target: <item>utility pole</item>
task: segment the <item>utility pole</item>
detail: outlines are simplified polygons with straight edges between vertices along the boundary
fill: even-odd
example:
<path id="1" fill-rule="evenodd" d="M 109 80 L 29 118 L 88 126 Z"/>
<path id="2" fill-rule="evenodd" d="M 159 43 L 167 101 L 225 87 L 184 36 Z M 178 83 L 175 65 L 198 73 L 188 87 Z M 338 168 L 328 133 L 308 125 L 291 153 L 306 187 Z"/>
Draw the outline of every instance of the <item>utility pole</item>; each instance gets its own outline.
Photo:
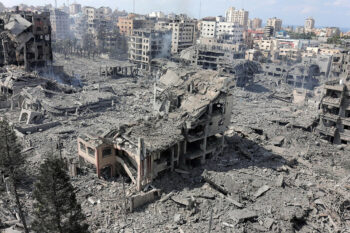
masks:
<path id="1" fill-rule="evenodd" d="M 133 13 L 135 14 L 136 13 L 135 10 L 135 0 L 133 0 Z"/>
<path id="2" fill-rule="evenodd" d="M 55 0 L 55 8 L 57 8 L 57 0 Z"/>
<path id="3" fill-rule="evenodd" d="M 202 0 L 199 0 L 199 21 L 201 19 L 201 15 L 202 5 Z"/>

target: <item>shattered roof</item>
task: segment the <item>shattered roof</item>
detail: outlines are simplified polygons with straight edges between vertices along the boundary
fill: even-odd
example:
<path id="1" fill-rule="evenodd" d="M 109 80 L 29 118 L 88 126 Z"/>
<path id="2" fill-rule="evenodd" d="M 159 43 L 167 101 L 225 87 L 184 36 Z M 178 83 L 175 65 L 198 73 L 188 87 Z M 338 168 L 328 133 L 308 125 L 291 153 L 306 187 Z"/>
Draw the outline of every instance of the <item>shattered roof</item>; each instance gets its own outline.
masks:
<path id="1" fill-rule="evenodd" d="M 33 24 L 24 18 L 19 14 L 12 14 L 10 18 L 8 23 L 5 25 L 5 29 L 10 31 L 13 35 L 17 36 L 27 29 Z"/>

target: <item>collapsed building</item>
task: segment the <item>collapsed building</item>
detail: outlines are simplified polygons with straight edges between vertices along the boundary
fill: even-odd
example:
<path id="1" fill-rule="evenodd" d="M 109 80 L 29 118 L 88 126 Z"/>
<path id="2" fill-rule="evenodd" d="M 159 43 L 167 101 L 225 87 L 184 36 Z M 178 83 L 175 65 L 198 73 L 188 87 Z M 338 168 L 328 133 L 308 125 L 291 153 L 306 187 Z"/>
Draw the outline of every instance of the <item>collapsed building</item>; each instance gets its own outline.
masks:
<path id="1" fill-rule="evenodd" d="M 303 89 L 312 90 L 319 85 L 321 80 L 320 76 L 321 74 L 319 66 L 316 64 L 310 64 L 306 63 L 302 64 L 297 64 L 290 67 L 286 65 L 281 65 L 272 63 L 268 63 L 261 66 L 265 75 L 276 77 L 281 79 L 285 83 L 295 88 L 299 88 Z"/>
<path id="2" fill-rule="evenodd" d="M 120 125 L 100 135 L 85 134 L 78 137 L 78 155 L 81 164 L 92 164 L 98 176 L 114 176 L 119 173 L 126 173 L 137 186 L 139 190 L 159 175 L 168 170 L 173 170 L 181 165 L 188 164 L 204 163 L 206 159 L 219 155 L 224 149 L 224 134 L 230 122 L 232 103 L 230 96 L 230 79 L 226 77 L 221 77 L 217 71 L 208 71 L 202 70 L 198 72 L 174 68 L 168 70 L 155 85 L 153 103 L 154 117 L 139 120 L 132 123 Z"/>
<path id="3" fill-rule="evenodd" d="M 181 52 L 181 61 L 187 64 L 204 69 L 218 70 L 223 75 L 233 76 L 237 87 L 243 87 L 253 83 L 255 74 L 260 72 L 261 69 L 259 64 L 256 62 L 244 60 L 244 52 L 242 52 L 242 44 L 230 44 L 214 42 L 209 42 L 206 44 L 203 42 L 202 44 L 196 45 L 189 48 Z"/>
<path id="4" fill-rule="evenodd" d="M 48 12 L 38 13 L 19 11 L 14 12 L 5 12 L 0 15 L 0 37 L 1 41 L 0 46 L 0 65 L 9 65 L 11 64 L 23 66 L 27 68 L 41 67 L 44 66 L 53 59 L 51 45 L 51 36 L 50 13 Z"/>

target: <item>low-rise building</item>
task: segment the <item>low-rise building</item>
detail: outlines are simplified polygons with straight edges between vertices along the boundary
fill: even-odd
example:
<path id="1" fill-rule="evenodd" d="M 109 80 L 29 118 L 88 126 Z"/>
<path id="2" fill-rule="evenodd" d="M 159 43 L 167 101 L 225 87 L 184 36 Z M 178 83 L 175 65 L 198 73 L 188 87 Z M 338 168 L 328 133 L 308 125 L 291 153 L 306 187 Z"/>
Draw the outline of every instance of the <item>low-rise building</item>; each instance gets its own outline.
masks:
<path id="1" fill-rule="evenodd" d="M 150 119 L 128 124 L 122 125 L 101 135 L 81 135 L 78 139 L 78 154 L 81 164 L 90 164 L 94 166 L 99 177 L 110 177 L 120 173 L 127 174 L 136 186 L 140 190 L 164 172 L 173 170 L 183 164 L 203 164 L 207 159 L 222 153 L 225 145 L 224 133 L 227 129 L 231 118 L 232 98 L 230 98 L 230 83 L 228 78 L 220 77 L 216 71 L 201 71 L 193 75 L 193 70 L 184 70 L 177 68 L 167 70 L 154 88 L 154 110 L 169 116 L 165 119 Z"/>

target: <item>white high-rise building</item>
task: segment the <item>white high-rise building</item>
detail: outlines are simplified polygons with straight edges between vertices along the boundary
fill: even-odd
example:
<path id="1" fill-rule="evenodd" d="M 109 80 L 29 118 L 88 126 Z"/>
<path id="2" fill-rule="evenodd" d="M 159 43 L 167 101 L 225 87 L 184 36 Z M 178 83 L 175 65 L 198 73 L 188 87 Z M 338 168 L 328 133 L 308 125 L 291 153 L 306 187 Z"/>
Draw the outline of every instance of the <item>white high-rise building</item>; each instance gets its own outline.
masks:
<path id="1" fill-rule="evenodd" d="M 203 38 L 224 38 L 228 40 L 232 43 L 239 43 L 243 41 L 243 35 L 244 27 L 236 23 L 219 21 L 214 19 L 206 19 L 208 20 L 203 20 L 201 23 L 201 31 L 200 36 Z"/>
<path id="2" fill-rule="evenodd" d="M 247 27 L 248 25 L 249 12 L 244 10 L 245 9 L 237 10 L 233 7 L 230 7 L 226 12 L 226 21 L 229 22 L 233 23 L 237 23 L 242 26 Z"/>

